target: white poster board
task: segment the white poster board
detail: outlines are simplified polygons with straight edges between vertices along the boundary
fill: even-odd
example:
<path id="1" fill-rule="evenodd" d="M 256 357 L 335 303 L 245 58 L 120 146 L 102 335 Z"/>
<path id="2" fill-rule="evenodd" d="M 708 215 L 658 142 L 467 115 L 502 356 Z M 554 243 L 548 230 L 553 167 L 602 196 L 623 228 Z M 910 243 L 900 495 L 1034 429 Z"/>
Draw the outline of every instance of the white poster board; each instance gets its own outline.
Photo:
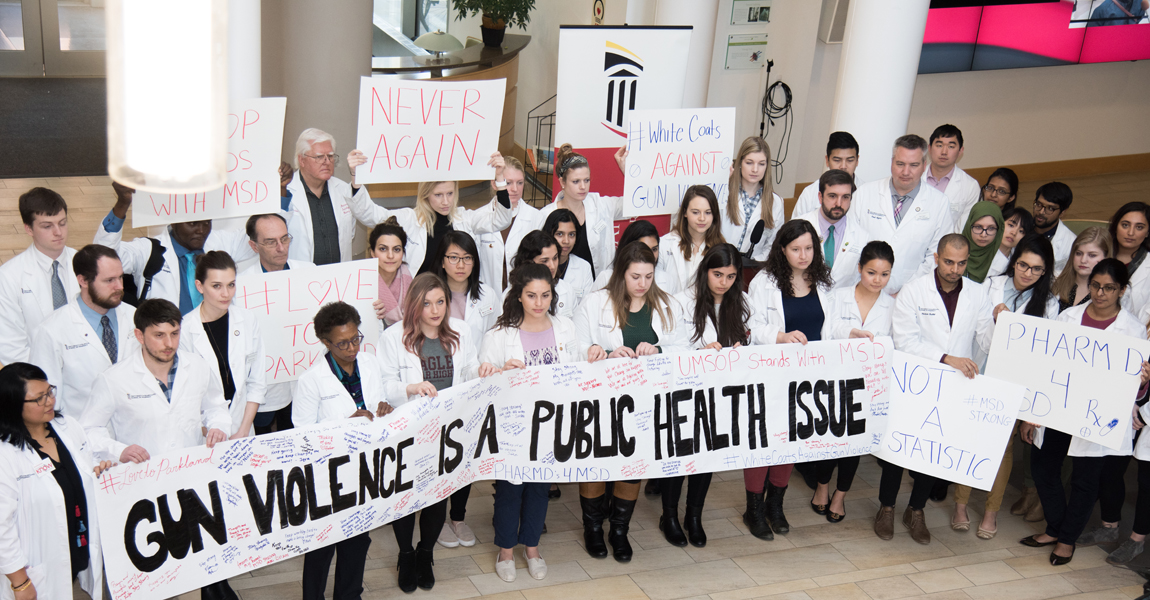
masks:
<path id="1" fill-rule="evenodd" d="M 294 381 L 316 362 L 321 364 L 326 350 L 314 334 L 312 323 L 315 314 L 323 305 L 336 301 L 342 301 L 357 308 L 362 322 L 360 331 L 364 336 L 360 351 L 374 355 L 379 334 L 379 327 L 372 304 L 378 297 L 378 263 L 374 258 L 355 261 L 254 275 L 238 278 L 233 303 L 253 311 L 259 321 L 266 355 L 266 380 L 268 384 Z"/>
<path id="2" fill-rule="evenodd" d="M 1122 443 L 1125 431 L 1131 427 L 1132 407 L 1140 382 L 1141 363 L 1150 357 L 1150 342 L 1115 333 L 1074 324 L 1004 312 L 998 317 L 987 365 L 988 376 L 1022 385 L 1030 388 L 1017 418 L 1046 426 L 1116 450 Z"/>
<path id="3" fill-rule="evenodd" d="M 164 224 L 266 214 L 280 209 L 279 173 L 286 106 L 286 98 L 259 98 L 233 103 L 228 118 L 228 153 L 226 161 L 228 178 L 224 187 L 200 193 L 166 194 L 139 191 L 134 194 L 132 205 L 132 226 L 137 228 Z"/>
<path id="4" fill-rule="evenodd" d="M 948 481 L 988 491 L 992 487 L 1013 429 L 1019 405 L 1026 393 L 1026 387 L 997 380 L 981 375 L 972 380 L 950 366 L 895 350 L 891 363 L 890 406 L 886 430 L 876 456 L 891 463 Z"/>
<path id="5" fill-rule="evenodd" d="M 357 146 L 367 157 L 367 163 L 356 169 L 356 184 L 376 183 L 473 180 L 491 180 L 495 170 L 487 165 L 491 154 L 498 150 L 505 94 L 506 80 L 447 80 L 425 81 L 362 76 L 359 100 Z"/>
<path id="6" fill-rule="evenodd" d="M 696 184 L 709 185 L 725 203 L 735 145 L 741 139 L 735 129 L 735 107 L 721 108 L 634 110 L 628 120 L 628 155 L 626 164 L 623 214 L 624 218 L 661 214 L 675 214 L 686 190 Z"/>

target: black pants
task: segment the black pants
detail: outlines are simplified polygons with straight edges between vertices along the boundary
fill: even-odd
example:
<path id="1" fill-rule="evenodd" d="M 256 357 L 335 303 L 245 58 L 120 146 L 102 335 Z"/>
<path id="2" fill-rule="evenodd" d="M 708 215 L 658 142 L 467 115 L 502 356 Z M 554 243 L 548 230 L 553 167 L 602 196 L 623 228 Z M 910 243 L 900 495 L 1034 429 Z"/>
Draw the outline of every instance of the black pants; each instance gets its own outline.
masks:
<path id="1" fill-rule="evenodd" d="M 835 459 L 817 461 L 812 464 L 817 476 L 818 482 L 825 485 L 830 483 L 834 470 L 838 468 L 838 475 L 836 484 L 837 490 L 845 493 L 849 491 L 860 463 L 860 456 L 852 456 Z"/>
<path id="2" fill-rule="evenodd" d="M 1071 496 L 1067 499 L 1061 480 L 1061 471 L 1071 440 L 1071 435 L 1046 428 L 1042 448 L 1035 447 L 1031 453 L 1031 468 L 1037 492 L 1041 501 L 1047 524 L 1045 533 L 1064 544 L 1074 545 L 1090 518 L 1099 495 L 1106 457 L 1072 457 Z"/>
<path id="3" fill-rule="evenodd" d="M 882 474 L 880 482 L 879 496 L 880 504 L 884 507 L 895 507 L 904 469 L 897 465 L 878 459 L 879 464 L 882 468 Z M 936 478 L 922 473 L 911 471 L 911 476 L 914 481 L 908 506 L 914 510 L 922 510 L 925 506 Z"/>
<path id="4" fill-rule="evenodd" d="M 292 405 L 289 403 L 288 405 L 269 414 L 274 416 L 264 425 L 258 424 L 264 421 L 269 413 L 257 413 L 255 420 L 254 427 L 256 435 L 264 435 L 273 432 L 272 423 L 276 425 L 275 431 L 285 431 L 293 428 L 292 413 Z"/>
<path id="5" fill-rule="evenodd" d="M 421 540 L 418 547 L 425 550 L 433 549 L 442 530 L 445 520 L 448 501 L 446 499 L 433 505 L 423 508 L 418 514 Z M 412 544 L 417 514 L 413 513 L 391 523 L 393 530 L 400 551 L 405 552 L 415 550 Z"/>
<path id="6" fill-rule="evenodd" d="M 1150 534 L 1150 462 L 1137 460 L 1138 474 L 1138 490 L 1136 502 L 1136 509 L 1133 527 L 1133 532 L 1142 535 Z"/>
<path id="7" fill-rule="evenodd" d="M 452 521 L 465 521 L 466 507 L 469 497 L 471 489 L 471 485 L 467 485 L 453 493 L 450 497 L 450 517 Z"/>
<path id="8" fill-rule="evenodd" d="M 1112 455 L 1104 457 L 1099 494 L 1099 501 L 1102 522 L 1115 523 L 1121 521 L 1122 509 L 1126 495 L 1125 474 L 1132 457 Z"/>
<path id="9" fill-rule="evenodd" d="M 337 554 L 333 600 L 359 600 L 363 591 L 363 581 L 366 559 L 371 540 L 367 532 L 305 554 L 302 578 L 303 600 L 323 600 L 331 561 Z"/>
<path id="10" fill-rule="evenodd" d="M 688 481 L 688 488 L 686 506 L 691 507 L 701 508 L 704 504 L 712 478 L 712 473 L 697 473 L 686 476 L 681 476 L 661 479 L 661 487 L 662 506 L 667 507 L 677 507 L 682 491 L 684 479 Z"/>

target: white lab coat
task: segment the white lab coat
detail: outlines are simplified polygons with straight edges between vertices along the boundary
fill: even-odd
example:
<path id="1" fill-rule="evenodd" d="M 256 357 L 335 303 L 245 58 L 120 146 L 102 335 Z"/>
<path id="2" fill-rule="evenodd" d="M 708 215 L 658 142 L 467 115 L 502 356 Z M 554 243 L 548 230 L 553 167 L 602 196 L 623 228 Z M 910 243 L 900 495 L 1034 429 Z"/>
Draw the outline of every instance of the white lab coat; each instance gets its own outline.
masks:
<path id="1" fill-rule="evenodd" d="M 669 272 L 662 269 L 656 268 L 654 276 L 656 285 L 662 290 L 666 292 L 671 293 L 673 283 L 670 278 Z M 598 273 L 592 286 L 591 291 L 597 291 L 605 288 L 609 282 L 613 269 L 610 267 Z"/>
<path id="2" fill-rule="evenodd" d="M 773 279 L 764 271 L 760 271 L 751 281 L 748 292 L 752 304 L 755 308 L 757 317 L 751 325 L 751 344 L 776 344 L 778 334 L 786 332 L 782 293 Z M 824 325 L 832 315 L 833 308 L 831 290 L 818 288 L 812 289 L 812 293 L 817 291 L 824 318 Z"/>
<path id="3" fill-rule="evenodd" d="M 670 294 L 677 294 L 693 286 L 698 268 L 706 251 L 705 247 L 698 251 L 693 251 L 691 260 L 687 260 L 680 248 L 681 237 L 672 231 L 660 238 L 659 246 L 660 256 L 657 263 L 657 270 L 665 272 L 668 284 L 668 288 L 659 287 Z"/>
<path id="4" fill-rule="evenodd" d="M 313 424 L 350 418 L 358 409 L 351 396 L 332 370 L 325 355 L 303 374 L 296 382 L 295 396 L 292 406 L 292 420 L 295 427 L 305 427 Z M 387 402 L 383 377 L 378 359 L 361 351 L 356 357 L 365 408 L 374 414 L 380 402 Z M 391 402 L 391 406 L 397 406 L 403 402 Z"/>
<path id="5" fill-rule="evenodd" d="M 1121 300 L 1122 309 L 1138 315 L 1146 305 L 1150 304 L 1150 260 L 1145 260 L 1130 276 L 1130 282 Z"/>
<path id="6" fill-rule="evenodd" d="M 5 364 L 28 361 L 31 337 L 35 330 L 54 310 L 51 284 L 52 260 L 31 246 L 0 266 L 0 363 Z M 58 259 L 60 263 L 58 273 L 70 304 L 78 301 L 79 287 L 72 265 L 75 250 L 66 246 Z"/>
<path id="7" fill-rule="evenodd" d="M 977 181 L 956 165 L 955 165 L 948 181 L 945 193 L 950 202 L 952 218 L 955 224 L 955 230 L 960 231 L 964 228 L 970 212 L 975 203 L 981 200 L 981 186 Z M 930 186 L 926 179 L 930 173 L 929 165 L 921 177 L 922 186 Z"/>
<path id="8" fill-rule="evenodd" d="M 856 287 L 838 288 L 831 292 L 832 309 L 824 324 L 822 335 L 823 340 L 838 339 L 849 339 L 852 328 L 870 332 L 876 336 L 891 336 L 893 315 L 895 307 L 895 299 L 884 291 L 881 292 L 864 321 L 855 296 Z"/>
<path id="9" fill-rule="evenodd" d="M 297 171 L 287 188 L 291 196 L 288 211 L 279 213 L 288 221 L 288 231 L 294 237 L 289 252 L 289 258 L 298 261 L 314 262 L 314 234 L 312 218 L 306 190 L 301 174 Z M 356 232 L 356 222 L 358 215 L 354 214 L 351 205 L 353 196 L 351 184 L 335 177 L 331 177 L 327 182 L 329 197 L 331 201 L 338 231 L 340 254 L 340 262 L 351 261 L 355 253 L 352 247 Z M 354 196 L 355 200 L 364 199 L 370 203 L 370 197 L 366 186 L 361 186 Z M 369 227 L 375 225 L 364 222 Z"/>
<path id="10" fill-rule="evenodd" d="M 383 376 L 386 399 L 392 406 L 399 406 L 409 401 L 418 400 L 419 396 L 408 397 L 406 390 L 407 385 L 419 383 L 425 381 L 421 360 L 419 356 L 408 351 L 403 345 L 403 323 L 399 322 L 386 329 L 377 346 L 377 352 Z M 449 322 L 450 327 L 459 334 L 459 342 L 452 357 L 453 371 L 452 385 L 457 386 L 478 377 L 478 350 L 470 327 L 460 319 L 451 318 Z"/>
<path id="11" fill-rule="evenodd" d="M 897 228 L 895 224 L 891 190 L 891 177 L 860 186 L 854 195 L 848 217 L 852 219 L 850 226 L 860 226 L 865 232 L 865 241 L 880 240 L 888 242 L 894 251 L 896 259 L 886 291 L 896 295 L 906 283 L 919 274 L 920 270 L 933 269 L 933 255 L 942 236 L 955 231 L 948 197 L 927 184 L 921 184 L 914 201 L 906 211 Z"/>
<path id="12" fill-rule="evenodd" d="M 10 443 L 0 443 L 0 570 L 7 574 L 25 568 L 39 598 L 46 600 L 72 598 L 71 562 L 66 508 L 63 494 L 51 471 L 36 474 L 36 469 L 45 462 L 30 446 L 22 450 Z M 52 426 L 72 457 L 83 485 L 88 514 L 87 524 L 88 530 L 89 566 L 77 576 L 81 586 L 94 600 L 103 599 L 103 571 L 99 522 L 96 511 L 94 460 L 90 443 L 78 421 L 68 416 L 60 416 L 52 421 Z M 0 599 L 9 600 L 15 596 L 7 580 L 0 588 Z"/>
<path id="13" fill-rule="evenodd" d="M 839 250 L 831 270 L 831 275 L 834 282 L 833 289 L 852 288 L 861 280 L 858 268 L 862 250 L 868 242 L 865 230 L 860 227 L 852 226 L 848 213 L 836 225 L 836 240 Z M 823 244 L 818 210 L 797 217 L 811 223 L 816 231 L 820 233 L 819 246 Z M 845 226 L 845 233 L 839 232 L 840 226 Z"/>
<path id="14" fill-rule="evenodd" d="M 93 243 L 107 246 L 116 251 L 122 263 L 124 273 L 133 276 L 138 290 L 142 290 L 144 278 L 143 272 L 151 254 L 152 244 L 147 238 L 139 238 L 126 242 L 122 241 L 123 228 L 114 232 L 107 231 L 101 223 L 95 235 Z M 174 249 L 169 228 L 165 229 L 154 237 L 164 246 L 164 263 L 160 271 L 154 275 L 147 298 L 160 298 L 168 300 L 179 307 L 181 282 L 179 259 Z M 227 252 L 237 263 L 257 256 L 250 246 L 245 232 L 241 230 L 225 230 L 213 229 L 204 242 L 203 252 L 218 250 Z"/>
<path id="15" fill-rule="evenodd" d="M 987 278 L 989 278 L 1004 274 L 1009 263 L 1010 256 L 1004 255 L 1000 252 L 996 252 L 994 255 L 991 266 L 988 271 Z"/>
<path id="16" fill-rule="evenodd" d="M 796 215 L 803 215 L 816 210 L 820 208 L 819 193 L 819 181 L 817 180 L 805 187 L 796 201 L 791 213 L 793 221 Z M 863 184 L 856 173 L 854 177 L 856 188 Z"/>
<path id="17" fill-rule="evenodd" d="M 586 295 L 593 291 L 594 279 L 591 265 L 585 260 L 572 254 L 568 258 L 568 263 L 566 271 L 561 280 L 567 282 L 570 286 L 574 295 L 576 305 L 578 305 Z"/>
<path id="18" fill-rule="evenodd" d="M 989 305 L 993 314 L 993 309 L 999 305 L 1005 303 L 1005 293 L 1008 286 L 1014 287 L 1012 278 L 1005 275 L 999 275 L 993 277 L 989 277 L 981 284 L 986 290 Z M 1051 294 L 1046 303 L 1043 318 L 1054 319 L 1059 315 L 1059 304 L 1057 296 Z M 988 349 L 976 347 L 974 360 L 979 366 L 980 372 L 985 372 L 988 355 Z M 980 332 L 989 339 L 993 338 L 994 320 L 984 324 L 991 329 L 986 332 Z M 1019 303 L 1017 311 L 1012 311 L 1010 305 L 1006 305 L 1008 311 L 1024 314 L 1028 302 Z M 964 280 L 964 286 L 973 283 L 969 280 Z"/>
<path id="19" fill-rule="evenodd" d="M 498 368 L 502 368 L 508 360 L 514 359 L 525 362 L 525 354 L 519 328 L 497 328 L 490 331 L 483 337 L 479 352 L 478 362 L 491 364 Z M 574 323 L 568 318 L 560 316 L 549 316 L 552 326 L 560 363 L 570 363 L 586 361 L 586 354 L 581 354 L 581 347 Z"/>
<path id="20" fill-rule="evenodd" d="M 229 323 L 228 362 L 235 389 L 229 408 L 231 426 L 226 432 L 230 436 L 237 432 L 242 422 L 247 403 L 263 404 L 266 387 L 265 353 L 258 320 L 253 312 L 239 307 L 232 307 L 228 312 Z M 184 317 L 181 328 L 180 350 L 187 353 L 195 353 L 207 362 L 212 374 L 222 386 L 222 375 L 210 340 L 204 328 L 200 309 L 195 309 Z M 249 430 L 249 436 L 254 435 L 254 427 Z"/>
<path id="21" fill-rule="evenodd" d="M 103 344 L 101 333 L 93 329 L 82 313 L 78 303 L 72 303 L 55 312 L 41 324 L 33 338 L 29 361 L 44 370 L 49 382 L 57 386 L 57 410 L 67 415 L 79 418 L 86 406 L 97 376 L 113 365 Z M 113 312 L 116 318 L 117 362 L 140 352 L 133 321 L 135 307 L 122 302 Z"/>
<path id="22" fill-rule="evenodd" d="M 760 205 L 756 204 L 752 212 L 752 219 L 748 222 L 741 225 L 733 223 L 727 213 L 727 198 L 722 198 L 719 203 L 722 232 L 725 240 L 729 243 L 738 246 L 740 252 L 745 253 L 751 249 L 751 237 L 757 223 L 762 221 Z M 772 193 L 772 215 L 774 219 L 774 228 L 764 229 L 762 237 L 754 247 L 750 257 L 754 260 L 761 261 L 766 259 L 776 234 L 786 220 L 783 199 L 776 193 Z M 742 213 L 738 217 L 742 219 Z"/>
<path id="23" fill-rule="evenodd" d="M 124 449 L 131 445 L 140 445 L 152 456 L 205 443 L 202 427 L 227 432 L 231 427 L 231 419 L 219 380 L 211 375 L 211 369 L 206 360 L 193 353 L 178 351 L 178 364 L 171 402 L 167 400 L 156 379 L 145 365 L 141 351 L 137 351 L 101 373 L 97 378 L 88 404 L 80 418 L 93 446 L 93 452 L 97 459 L 118 461 Z"/>
<path id="24" fill-rule="evenodd" d="M 689 288 L 679 293 L 674 296 L 683 308 L 678 327 L 682 329 L 687 343 L 690 349 L 701 349 L 710 344 L 718 341 L 718 335 L 714 323 L 709 319 L 705 320 L 703 334 L 699 340 L 693 341 L 695 334 L 694 312 L 696 307 L 694 288 Z M 758 318 L 755 306 L 748 294 L 743 291 L 743 299 L 750 311 L 750 315 L 745 325 L 748 332 L 754 328 Z"/>
<path id="25" fill-rule="evenodd" d="M 1060 274 L 1070 258 L 1071 249 L 1076 238 L 1076 234 L 1060 220 L 1051 241 L 1053 247 L 1055 260 L 1055 272 Z"/>
<path id="26" fill-rule="evenodd" d="M 616 321 L 611 301 L 606 290 L 598 290 L 589 295 L 578 308 L 574 322 L 580 338 L 581 351 L 584 356 L 592 345 L 600 345 L 608 354 L 623 345 L 623 331 Z M 689 350 L 689 336 L 685 330 L 679 326 L 684 309 L 675 297 L 669 297 L 670 312 L 669 321 L 665 326 L 658 310 L 651 309 L 651 325 L 657 337 L 657 344 L 664 354 Z"/>
<path id="27" fill-rule="evenodd" d="M 503 301 L 503 294 L 497 293 L 494 287 L 481 282 L 479 299 L 473 299 L 468 293 L 463 321 L 469 326 L 473 335 L 472 339 L 479 340 L 494 326 L 497 319 L 502 313 Z"/>
<path id="28" fill-rule="evenodd" d="M 577 308 L 581 305 L 581 301 L 576 295 L 574 288 L 566 280 L 560 279 L 555 282 L 555 293 L 558 297 L 558 302 L 556 306 L 556 314 L 570 319 L 574 319 Z"/>
<path id="29" fill-rule="evenodd" d="M 614 222 L 623 218 L 622 209 L 622 198 L 602 196 L 594 192 L 589 192 L 583 202 L 585 210 L 585 224 L 587 239 L 592 255 L 592 265 L 596 273 L 608 268 L 613 262 L 616 250 Z M 538 226 L 542 226 L 548 216 L 558 208 L 558 203 L 564 199 L 564 192 L 561 191 L 553 202 L 540 209 L 537 218 Z"/>
<path id="30" fill-rule="evenodd" d="M 491 282 L 491 286 L 501 291 L 503 268 L 509 275 L 512 269 L 512 261 L 520 243 L 529 232 L 539 228 L 543 224 L 536 219 L 540 210 L 521 200 L 512 211 L 513 219 L 505 242 L 501 231 L 481 233 L 476 241 L 481 257 L 481 280 Z"/>
<path id="31" fill-rule="evenodd" d="M 945 305 L 938 291 L 934 271 L 908 282 L 896 298 L 892 329 L 895 348 L 927 360 L 939 361 L 946 355 L 976 360 L 976 347 L 988 353 L 993 329 L 992 307 L 985 287 L 964 278 L 951 326 Z"/>

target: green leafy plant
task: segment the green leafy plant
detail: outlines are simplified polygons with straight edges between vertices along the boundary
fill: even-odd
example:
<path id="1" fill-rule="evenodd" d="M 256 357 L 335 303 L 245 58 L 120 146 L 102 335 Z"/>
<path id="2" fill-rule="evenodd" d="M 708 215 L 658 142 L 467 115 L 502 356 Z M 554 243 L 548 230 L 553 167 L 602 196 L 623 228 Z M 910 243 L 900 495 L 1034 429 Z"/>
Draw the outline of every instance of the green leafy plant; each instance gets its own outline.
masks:
<path id="1" fill-rule="evenodd" d="M 501 21 L 508 26 L 525 28 L 530 19 L 530 11 L 534 9 L 535 0 L 454 0 L 452 4 L 457 13 L 456 20 L 461 20 L 466 17 L 481 14 L 496 23 Z"/>

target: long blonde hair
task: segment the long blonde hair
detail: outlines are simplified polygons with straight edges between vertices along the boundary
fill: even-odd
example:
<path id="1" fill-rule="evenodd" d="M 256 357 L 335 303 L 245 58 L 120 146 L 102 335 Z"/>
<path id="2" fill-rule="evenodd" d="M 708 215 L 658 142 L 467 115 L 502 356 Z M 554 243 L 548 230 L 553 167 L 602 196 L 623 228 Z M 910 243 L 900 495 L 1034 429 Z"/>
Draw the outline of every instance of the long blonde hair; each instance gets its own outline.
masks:
<path id="1" fill-rule="evenodd" d="M 459 204 L 459 189 L 458 182 L 434 181 L 436 182 L 422 182 L 418 184 L 416 204 L 414 208 L 418 221 L 424 226 L 430 236 L 433 232 L 433 228 L 437 214 L 430 204 L 429 199 L 436 186 L 445 183 L 453 184 L 452 206 L 447 216 L 449 222 L 454 224 L 455 214 Z"/>
<path id="2" fill-rule="evenodd" d="M 704 199 L 712 213 L 712 224 L 704 234 L 704 247 L 701 252 L 705 253 L 708 249 L 725 242 L 722 232 L 721 219 L 717 198 L 713 190 L 708 185 L 692 185 L 686 191 L 682 202 L 677 212 L 671 229 L 680 237 L 679 248 L 686 260 L 690 260 L 693 252 L 693 246 L 691 242 L 691 235 L 686 224 L 687 211 L 691 202 L 698 197 Z"/>
<path id="3" fill-rule="evenodd" d="M 1077 281 L 1077 275 L 1073 265 L 1074 256 L 1081 246 L 1092 244 L 1097 245 L 1103 252 L 1105 258 L 1113 257 L 1113 239 L 1105 227 L 1099 226 L 1093 226 L 1085 229 L 1077 236 L 1071 247 L 1068 260 L 1062 271 L 1054 281 L 1051 287 L 1051 293 L 1065 303 L 1072 301 L 1069 297 L 1070 291 Z"/>
<path id="4" fill-rule="evenodd" d="M 635 241 L 620 249 L 615 259 L 610 279 L 605 287 L 612 305 L 616 326 L 622 330 L 626 326 L 630 312 L 630 298 L 626 287 L 625 274 L 631 264 L 640 263 L 651 264 L 654 268 L 657 259 L 649 247 L 641 241 Z M 670 305 L 671 297 L 653 281 L 651 287 L 646 291 L 644 300 L 651 309 L 659 314 L 662 321 L 664 331 L 670 331 L 669 326 L 674 327 Z"/>
<path id="5" fill-rule="evenodd" d="M 761 183 L 763 187 L 761 196 L 760 209 L 760 215 L 766 228 L 773 229 L 775 225 L 775 221 L 773 213 L 773 183 L 770 175 L 771 169 L 772 155 L 768 144 L 761 138 L 754 136 L 745 139 L 740 146 L 729 181 L 727 212 L 731 223 L 738 225 L 743 225 L 739 198 L 742 185 L 741 165 L 745 157 L 751 153 L 762 152 L 766 158 L 766 169 Z"/>

